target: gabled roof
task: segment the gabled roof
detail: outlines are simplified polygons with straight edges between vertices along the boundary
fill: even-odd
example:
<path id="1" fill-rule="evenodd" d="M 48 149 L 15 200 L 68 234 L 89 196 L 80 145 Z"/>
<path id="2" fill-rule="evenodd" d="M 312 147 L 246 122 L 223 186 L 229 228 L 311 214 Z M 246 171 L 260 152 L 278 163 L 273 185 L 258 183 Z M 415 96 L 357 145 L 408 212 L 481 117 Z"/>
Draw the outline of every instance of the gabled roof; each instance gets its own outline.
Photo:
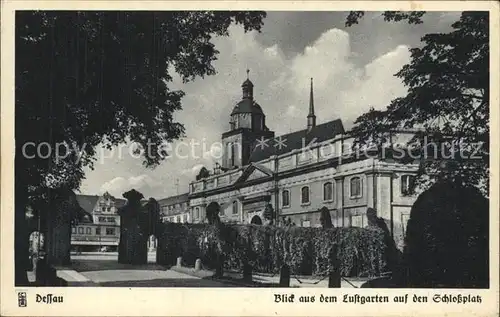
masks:
<path id="1" fill-rule="evenodd" d="M 81 208 L 86 212 L 92 214 L 93 210 L 93 209 L 99 198 L 99 196 L 95 195 L 76 195 L 77 200 Z"/>
<path id="2" fill-rule="evenodd" d="M 345 132 L 341 119 L 338 119 L 315 126 L 309 131 L 306 129 L 275 137 L 274 139 L 281 139 L 286 146 L 275 146 L 275 140 L 269 140 L 266 146 L 260 146 L 257 142 L 254 144 L 252 153 L 250 157 L 250 162 L 258 162 L 266 159 L 274 155 L 282 155 L 296 149 L 300 149 L 306 146 L 316 138 L 315 142 L 318 143 L 331 139 L 340 134 L 344 134 Z"/>
<path id="3" fill-rule="evenodd" d="M 261 165 L 254 163 L 250 163 L 244 170 L 242 174 L 235 182 L 235 184 L 238 183 L 245 182 L 248 178 L 253 172 L 255 169 L 259 170 L 263 173 L 268 176 L 272 176 L 273 175 L 273 171 Z"/>
<path id="4" fill-rule="evenodd" d="M 90 214 L 92 214 L 94 208 L 98 200 L 101 196 L 95 195 L 76 195 L 76 198 L 81 208 L 86 212 Z M 115 206 L 118 208 L 122 207 L 126 203 L 126 199 L 119 199 L 112 196 L 111 195 L 111 199 L 115 202 Z"/>

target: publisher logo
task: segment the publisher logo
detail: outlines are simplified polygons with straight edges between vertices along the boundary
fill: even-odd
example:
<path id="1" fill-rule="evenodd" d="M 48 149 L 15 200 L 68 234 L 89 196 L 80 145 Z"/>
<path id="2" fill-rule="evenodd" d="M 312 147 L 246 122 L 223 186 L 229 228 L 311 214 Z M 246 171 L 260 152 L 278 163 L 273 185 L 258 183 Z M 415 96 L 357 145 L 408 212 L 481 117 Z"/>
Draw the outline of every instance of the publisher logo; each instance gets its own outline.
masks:
<path id="1" fill-rule="evenodd" d="M 18 306 L 21 307 L 26 307 L 27 305 L 27 301 L 26 292 L 18 292 Z"/>

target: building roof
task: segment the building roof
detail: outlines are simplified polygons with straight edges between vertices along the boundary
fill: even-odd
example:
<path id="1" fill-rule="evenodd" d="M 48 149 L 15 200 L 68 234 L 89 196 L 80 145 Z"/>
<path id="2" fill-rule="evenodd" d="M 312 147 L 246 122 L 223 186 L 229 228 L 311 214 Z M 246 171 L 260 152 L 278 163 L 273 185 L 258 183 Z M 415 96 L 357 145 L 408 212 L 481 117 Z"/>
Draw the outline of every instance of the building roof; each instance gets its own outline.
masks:
<path id="1" fill-rule="evenodd" d="M 279 136 L 274 138 L 283 141 L 284 146 L 278 146 L 275 141 L 271 140 L 267 141 L 265 146 L 261 146 L 257 141 L 254 145 L 252 153 L 250 157 L 250 162 L 258 162 L 266 159 L 274 155 L 281 155 L 307 146 L 315 139 L 315 143 L 319 143 L 333 138 L 337 135 L 346 133 L 345 132 L 341 119 L 337 119 L 315 126 L 309 131 L 306 129 Z"/>
<path id="2" fill-rule="evenodd" d="M 260 114 L 264 115 L 262 109 L 259 104 L 258 104 L 252 99 L 250 99 L 246 98 L 248 99 L 243 99 L 236 104 L 231 113 L 231 115 L 243 113 L 249 113 Z"/>
<path id="3" fill-rule="evenodd" d="M 101 196 L 95 195 L 76 195 L 76 198 L 81 208 L 86 212 L 90 214 L 92 214 L 94 208 L 98 200 Z M 126 201 L 125 199 L 119 199 L 112 196 L 111 197 L 112 199 L 115 203 L 115 207 L 119 208 L 124 205 L 125 205 Z"/>
<path id="4" fill-rule="evenodd" d="M 187 202 L 189 201 L 188 195 L 190 194 L 188 193 L 184 193 L 182 194 L 165 198 L 158 200 L 158 204 L 161 206 L 170 205 Z"/>
<path id="5" fill-rule="evenodd" d="M 80 206 L 81 207 L 82 207 L 85 212 L 92 214 L 93 210 L 93 209 L 99 198 L 99 196 L 95 195 L 76 195 L 77 200 Z"/>

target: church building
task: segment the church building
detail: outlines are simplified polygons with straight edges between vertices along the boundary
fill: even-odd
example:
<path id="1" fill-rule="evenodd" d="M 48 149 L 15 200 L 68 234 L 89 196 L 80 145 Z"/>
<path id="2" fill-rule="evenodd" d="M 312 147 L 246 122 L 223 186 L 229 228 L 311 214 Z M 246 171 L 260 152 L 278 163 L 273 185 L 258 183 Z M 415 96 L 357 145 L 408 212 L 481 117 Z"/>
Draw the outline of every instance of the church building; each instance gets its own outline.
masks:
<path id="1" fill-rule="evenodd" d="M 261 224 L 265 222 L 264 209 L 270 204 L 274 210 L 275 223 L 290 223 L 304 227 L 320 226 L 320 208 L 325 207 L 330 211 L 334 227 L 365 227 L 367 223 L 366 213 L 368 208 L 375 209 L 378 217 L 383 217 L 396 241 L 401 241 L 412 205 L 416 197 L 410 190 L 418 166 L 399 163 L 373 155 L 352 150 L 353 138 L 346 132 L 340 118 L 318 123 L 314 106 L 313 82 L 311 78 L 308 114 L 304 121 L 304 129 L 278 136 L 268 127 L 264 110 L 254 98 L 254 84 L 247 78 L 242 85 L 242 98 L 234 107 L 230 115 L 228 130 L 220 137 L 224 148 L 222 160 L 213 172 L 192 182 L 189 187 L 189 203 L 192 222 L 206 222 L 206 209 L 209 204 L 217 204 L 220 210 L 220 219 L 224 222 Z M 411 133 L 399 132 L 393 137 L 402 142 L 411 138 Z"/>

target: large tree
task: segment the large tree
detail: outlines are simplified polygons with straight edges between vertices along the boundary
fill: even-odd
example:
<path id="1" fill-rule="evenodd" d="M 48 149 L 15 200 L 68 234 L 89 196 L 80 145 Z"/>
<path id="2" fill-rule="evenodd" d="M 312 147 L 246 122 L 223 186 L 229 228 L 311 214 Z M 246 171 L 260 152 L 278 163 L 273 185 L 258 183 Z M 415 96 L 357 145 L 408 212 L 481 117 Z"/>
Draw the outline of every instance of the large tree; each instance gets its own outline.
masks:
<path id="1" fill-rule="evenodd" d="M 458 21 L 452 24 L 452 31 L 448 33 L 427 34 L 421 39 L 422 46 L 411 49 L 411 61 L 395 75 L 400 78 L 409 90 L 405 96 L 393 100 L 384 111 L 372 109 L 358 118 L 351 132 L 358 137 L 361 143 L 372 142 L 379 145 L 388 141 L 394 130 L 416 128 L 418 132 L 405 146 L 417 159 L 402 160 L 406 162 L 418 162 L 420 167 L 416 185 L 426 186 L 439 179 L 450 179 L 468 185 L 478 186 L 485 195 L 488 191 L 489 161 L 489 19 L 488 12 L 463 12 Z M 383 12 L 386 21 L 406 21 L 411 24 L 420 24 L 425 12 Z M 350 26 L 357 23 L 364 13 L 356 10 L 348 15 L 345 25 Z"/>
<path id="2" fill-rule="evenodd" d="M 153 168 L 169 154 L 163 151 L 162 143 L 172 141 L 183 135 L 184 129 L 182 124 L 174 121 L 173 113 L 181 108 L 182 91 L 169 89 L 173 73 L 178 73 L 185 82 L 216 73 L 213 64 L 219 54 L 212 41 L 213 36 L 227 36 L 229 26 L 233 23 L 244 25 L 245 31 L 260 30 L 265 16 L 265 12 L 247 12 L 173 11 L 169 12 L 83 11 L 16 11 L 15 55 L 15 93 L 16 97 L 15 122 L 16 154 L 15 161 L 15 215 L 16 284 L 26 283 L 27 241 L 25 237 L 25 207 L 32 197 L 46 197 L 50 200 L 50 190 L 61 187 L 77 190 L 84 176 L 84 168 L 93 166 L 98 145 L 110 148 L 124 142 L 136 142 L 142 145 L 145 165 Z M 35 149 L 40 145 L 40 154 Z"/>

